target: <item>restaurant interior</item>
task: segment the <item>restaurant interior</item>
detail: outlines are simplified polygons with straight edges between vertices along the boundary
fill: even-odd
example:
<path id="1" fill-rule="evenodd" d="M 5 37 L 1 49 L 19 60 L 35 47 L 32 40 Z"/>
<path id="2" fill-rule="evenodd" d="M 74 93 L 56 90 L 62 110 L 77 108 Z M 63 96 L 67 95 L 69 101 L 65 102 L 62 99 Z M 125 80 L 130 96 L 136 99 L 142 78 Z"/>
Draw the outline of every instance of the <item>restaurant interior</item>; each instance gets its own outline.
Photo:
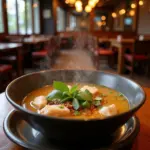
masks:
<path id="1" fill-rule="evenodd" d="M 0 21 L 0 75 L 1 91 L 4 91 L 10 81 L 24 74 L 46 69 L 90 69 L 106 71 L 126 76 L 134 80 L 143 85 L 148 87 L 150 82 L 149 75 L 150 70 L 149 57 L 150 33 L 149 23 L 150 7 L 150 2 L 145 0 L 92 0 L 84 0 L 80 1 L 72 0 L 46 0 L 42 1 L 38 0 L 8 0 L 0 0 L 0 10 L 1 14 Z"/>
<path id="2" fill-rule="evenodd" d="M 134 81 L 144 87 L 150 88 L 150 0 L 0 0 L 0 93 L 4 92 L 9 83 L 20 76 L 44 70 L 95 70 L 107 72 L 126 77 Z M 6 138 L 2 143 L 0 141 L 0 146 L 5 145 Z M 145 132 L 150 130 L 150 125 Z M 3 112 L 5 108 L 0 108 Z M 16 148 L 16 150 L 21 150 L 21 148 Z M 141 144 L 143 146 L 144 138 Z M 146 111 L 144 115 L 148 115 Z M 136 146 L 133 150 L 137 150 Z M 142 150 L 149 150 L 145 148 Z"/>

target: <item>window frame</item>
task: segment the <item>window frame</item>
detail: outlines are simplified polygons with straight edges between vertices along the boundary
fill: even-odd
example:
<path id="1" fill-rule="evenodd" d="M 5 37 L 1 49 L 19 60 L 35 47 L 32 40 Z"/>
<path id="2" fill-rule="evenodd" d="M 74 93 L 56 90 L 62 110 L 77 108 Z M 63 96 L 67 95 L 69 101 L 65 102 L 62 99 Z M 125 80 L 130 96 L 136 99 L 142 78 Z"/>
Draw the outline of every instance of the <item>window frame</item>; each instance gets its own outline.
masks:
<path id="1" fill-rule="evenodd" d="M 5 5 L 4 0 L 1 0 L 1 4 L 2 14 L 2 18 L 3 28 L 3 32 L 0 32 L 0 35 L 4 35 L 6 30 L 7 30 L 5 22 L 6 19 L 4 18 L 6 17 L 5 14 L 5 8 L 4 10 L 5 6 L 4 8 Z"/>
<path id="2" fill-rule="evenodd" d="M 28 24 L 27 15 L 27 7 L 26 5 L 28 0 L 24 0 L 25 2 L 25 19 L 24 17 L 25 21 L 25 27 L 26 25 L 25 30 L 26 33 L 25 34 L 21 34 L 19 31 L 19 16 L 18 9 L 19 11 L 18 6 L 18 0 L 15 0 L 16 6 L 15 5 L 16 11 L 16 15 L 17 13 L 16 17 L 17 23 L 16 22 L 17 29 L 17 33 L 9 33 L 8 28 L 8 20 L 7 7 L 6 10 L 6 16 L 2 15 L 4 16 L 3 19 L 3 21 L 5 16 L 7 20 L 6 22 L 6 26 L 4 23 L 4 27 L 7 26 L 6 30 L 4 32 L 6 31 L 8 35 L 19 35 L 23 36 L 35 34 L 35 35 L 39 35 L 41 32 L 41 16 L 40 11 L 41 13 L 40 4 L 40 0 L 38 0 L 39 2 L 39 7 L 38 5 L 39 9 L 39 24 L 40 22 L 39 28 L 40 32 L 38 33 L 39 34 L 35 33 L 34 20 L 34 10 L 33 3 L 34 5 L 34 0 L 31 0 L 32 10 L 32 15 L 31 13 L 32 17 L 32 33 L 30 34 L 27 33 Z M 4 1 L 6 2 L 6 6 L 7 4 L 6 0 Z M 1 0 L 3 1 L 5 0 L 3 0 Z"/>

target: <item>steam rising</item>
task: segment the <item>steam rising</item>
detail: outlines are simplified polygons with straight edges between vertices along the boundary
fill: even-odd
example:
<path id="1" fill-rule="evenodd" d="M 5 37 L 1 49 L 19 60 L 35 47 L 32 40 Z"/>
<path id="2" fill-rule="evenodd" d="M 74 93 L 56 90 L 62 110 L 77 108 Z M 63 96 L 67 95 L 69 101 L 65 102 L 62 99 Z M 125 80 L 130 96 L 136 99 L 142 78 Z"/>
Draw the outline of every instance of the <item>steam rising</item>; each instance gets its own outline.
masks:
<path id="1" fill-rule="evenodd" d="M 95 68 L 91 59 L 91 57 L 89 54 L 89 52 L 96 48 L 96 45 L 92 36 L 85 34 L 87 33 L 81 33 L 83 34 L 79 34 L 76 38 L 72 49 L 62 50 L 61 49 L 59 55 L 54 58 L 52 57 L 47 56 L 42 60 L 40 62 L 40 71 L 43 70 L 65 70 L 95 70 Z M 85 75 L 85 73 L 76 71 L 72 77 L 68 78 L 71 80 L 69 81 L 80 82 L 78 81 L 86 82 L 91 76 L 91 72 L 90 72 Z M 62 73 L 64 72 L 59 72 L 59 77 L 52 77 L 52 80 L 60 80 L 64 81 L 68 80 L 67 74 Z M 49 77 L 43 77 L 46 78 L 46 83 L 48 79 L 49 81 Z M 35 70 L 38 71 L 39 71 L 39 69 Z"/>

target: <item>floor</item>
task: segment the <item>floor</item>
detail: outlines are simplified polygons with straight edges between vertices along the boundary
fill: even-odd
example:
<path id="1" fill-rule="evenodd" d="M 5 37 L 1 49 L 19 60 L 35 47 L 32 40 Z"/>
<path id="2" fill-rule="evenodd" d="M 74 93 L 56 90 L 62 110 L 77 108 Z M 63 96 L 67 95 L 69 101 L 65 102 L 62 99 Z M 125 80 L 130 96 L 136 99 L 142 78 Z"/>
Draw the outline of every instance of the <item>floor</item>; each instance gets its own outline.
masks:
<path id="1" fill-rule="evenodd" d="M 61 50 L 60 54 L 57 58 L 55 63 L 51 69 L 77 69 L 92 70 L 96 70 L 96 69 L 93 64 L 93 63 L 89 54 L 86 50 L 78 49 L 69 49 L 67 50 Z M 145 75 L 136 75 L 136 73 L 132 79 L 133 80 L 141 85 L 146 87 L 150 87 L 150 77 L 146 77 Z M 107 62 L 106 60 L 103 60 L 99 63 L 101 63 L 100 68 L 101 71 L 105 71 L 117 74 L 117 71 L 108 67 Z M 44 70 L 46 65 L 45 66 L 45 62 L 41 62 L 40 66 L 41 67 L 35 70 L 34 71 L 35 71 Z M 125 77 L 130 78 L 130 76 L 128 75 L 124 75 Z M 27 73 L 30 72 L 34 72 L 32 71 L 34 70 L 29 70 L 31 71 L 27 71 Z"/>

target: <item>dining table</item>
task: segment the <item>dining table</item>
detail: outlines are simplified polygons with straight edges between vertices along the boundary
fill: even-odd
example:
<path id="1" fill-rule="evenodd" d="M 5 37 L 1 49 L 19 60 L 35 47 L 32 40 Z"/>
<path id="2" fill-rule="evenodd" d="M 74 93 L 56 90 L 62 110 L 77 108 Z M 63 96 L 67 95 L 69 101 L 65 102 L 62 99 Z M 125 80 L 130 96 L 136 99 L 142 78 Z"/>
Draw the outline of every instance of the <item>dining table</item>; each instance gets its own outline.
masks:
<path id="1" fill-rule="evenodd" d="M 24 38 L 22 42 L 23 44 L 23 46 L 25 50 L 24 53 L 25 51 L 25 56 L 26 56 L 25 60 L 26 64 L 28 67 L 32 67 L 31 63 L 32 64 L 33 63 L 32 52 L 38 49 L 38 50 L 42 50 L 41 47 L 45 47 L 45 45 L 51 40 L 49 39 L 53 36 L 46 36 L 42 37 L 44 36 L 40 36 L 38 37 L 28 37 Z"/>
<path id="2" fill-rule="evenodd" d="M 119 74 L 123 74 L 124 66 L 124 54 L 127 49 L 130 49 L 131 52 L 135 51 L 134 50 L 134 46 L 135 40 L 134 38 L 130 38 L 124 39 L 125 38 L 120 39 L 114 38 L 100 38 L 99 41 L 101 43 L 106 42 L 110 42 L 110 45 L 112 49 L 115 48 L 117 50 L 118 54 L 118 58 L 117 73 Z"/>
<path id="3" fill-rule="evenodd" d="M 0 57 L 11 55 L 16 55 L 17 59 L 16 57 L 17 65 L 17 69 L 16 71 L 18 76 L 21 76 L 23 73 L 23 61 L 22 50 L 22 46 L 24 46 L 20 43 L 0 43 Z"/>
<path id="4" fill-rule="evenodd" d="M 136 116 L 139 118 L 140 122 L 140 131 L 138 135 L 134 141 L 133 146 L 131 150 L 149 150 L 150 148 L 150 110 L 149 112 L 150 106 L 150 88 L 144 87 L 143 88 L 146 94 L 146 101 L 145 103 L 140 110 L 137 111 Z M 0 109 L 0 150 L 24 150 L 24 148 L 20 146 L 17 145 L 9 140 L 4 133 L 3 128 L 3 123 L 4 119 L 8 114 L 10 111 L 14 109 L 8 102 L 5 96 L 5 93 L 1 93 L 0 96 L 0 102 L 1 100 Z"/>
<path id="5" fill-rule="evenodd" d="M 37 44 L 41 43 L 48 42 L 51 36 L 48 36 L 44 37 L 27 37 L 23 39 L 23 43 L 26 44 L 30 44 L 28 45 L 33 44 Z"/>

